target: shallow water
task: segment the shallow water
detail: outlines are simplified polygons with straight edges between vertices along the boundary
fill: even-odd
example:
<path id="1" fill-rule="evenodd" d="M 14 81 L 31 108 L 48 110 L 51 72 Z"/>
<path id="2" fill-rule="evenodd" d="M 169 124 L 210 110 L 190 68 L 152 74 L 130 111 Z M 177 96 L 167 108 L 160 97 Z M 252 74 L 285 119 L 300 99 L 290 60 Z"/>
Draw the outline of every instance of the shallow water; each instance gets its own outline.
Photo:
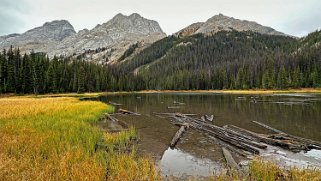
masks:
<path id="1" fill-rule="evenodd" d="M 138 131 L 140 139 L 138 146 L 139 153 L 143 154 L 147 154 L 155 158 L 161 170 L 163 175 L 171 175 L 179 177 L 188 176 L 208 176 L 220 171 L 223 167 L 223 159 L 220 146 L 214 141 L 209 139 L 201 133 L 193 130 L 188 130 L 184 135 L 174 150 L 168 148 L 169 143 L 176 132 L 178 128 L 170 123 L 170 121 L 156 116 L 155 113 L 174 112 L 214 115 L 214 124 L 221 126 L 231 124 L 259 133 L 269 133 L 267 130 L 251 122 L 256 121 L 264 123 L 282 131 L 290 134 L 319 141 L 321 141 L 321 96 L 312 94 L 289 94 L 255 95 L 237 95 L 205 93 L 155 93 L 151 94 L 134 94 L 110 95 L 100 98 L 100 100 L 107 103 L 110 101 L 122 104 L 120 107 L 143 114 L 140 116 L 118 116 L 118 118 L 126 122 L 135 126 Z M 306 156 L 320 157 L 320 152 L 309 152 Z M 185 103 L 182 105 L 172 104 L 178 102 Z"/>

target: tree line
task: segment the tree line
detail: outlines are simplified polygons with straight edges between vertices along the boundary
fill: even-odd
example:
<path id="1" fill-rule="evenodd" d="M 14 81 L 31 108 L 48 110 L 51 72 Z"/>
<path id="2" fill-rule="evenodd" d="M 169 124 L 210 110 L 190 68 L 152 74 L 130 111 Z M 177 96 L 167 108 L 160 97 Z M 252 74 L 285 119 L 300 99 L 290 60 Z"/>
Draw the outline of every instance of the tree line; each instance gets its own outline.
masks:
<path id="1" fill-rule="evenodd" d="M 195 35 L 188 37 L 181 37 L 169 36 L 153 44 L 131 58 L 114 65 L 102 65 L 94 62 L 84 61 L 80 58 L 74 59 L 70 57 L 62 58 L 55 57 L 51 60 L 43 53 L 33 53 L 21 55 L 19 49 L 11 48 L 0 53 L 0 93 L 11 93 L 22 94 L 31 93 L 36 94 L 53 93 L 76 92 L 119 91 L 152 90 L 196 90 L 219 89 L 280 89 L 314 87 L 321 87 L 321 50 L 320 46 L 321 38 L 321 32 L 315 32 L 302 39 L 295 39 L 290 37 L 263 35 L 258 33 L 230 31 L 231 32 L 220 32 L 212 36 Z M 132 45 L 122 58 L 123 60 L 133 53 L 136 45 Z"/>
<path id="2" fill-rule="evenodd" d="M 55 57 L 51 60 L 43 53 L 33 53 L 21 55 L 19 49 L 14 49 L 12 46 L 9 50 L 3 50 L 0 54 L 0 93 L 33 94 L 55 93 L 74 92 L 84 92 L 105 91 L 109 88 L 107 84 L 107 73 L 102 66 L 97 64 L 78 60 L 72 60 L 69 58 L 59 58 Z"/>

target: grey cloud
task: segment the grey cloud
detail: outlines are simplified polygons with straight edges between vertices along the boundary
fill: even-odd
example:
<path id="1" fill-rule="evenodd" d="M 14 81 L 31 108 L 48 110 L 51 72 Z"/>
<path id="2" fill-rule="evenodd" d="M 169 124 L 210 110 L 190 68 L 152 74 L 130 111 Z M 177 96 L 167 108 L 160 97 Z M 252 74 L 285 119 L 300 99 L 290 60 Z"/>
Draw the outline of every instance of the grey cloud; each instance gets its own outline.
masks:
<path id="1" fill-rule="evenodd" d="M 299 16 L 294 18 L 285 23 L 285 28 L 283 29 L 291 34 L 295 34 L 299 36 L 304 36 L 313 31 L 317 30 L 321 28 L 321 22 L 319 21 L 321 17 L 321 11 L 318 9 L 312 9 Z"/>
<path id="2" fill-rule="evenodd" d="M 20 31 L 20 28 L 24 25 L 24 21 L 22 19 L 23 14 L 24 14 L 28 12 L 28 3 L 24 0 L 20 0 L 19 2 L 10 0 L 0 0 L 0 5 L 1 3 L 0 10 L 0 35 L 10 34 L 11 33 L 15 32 Z"/>

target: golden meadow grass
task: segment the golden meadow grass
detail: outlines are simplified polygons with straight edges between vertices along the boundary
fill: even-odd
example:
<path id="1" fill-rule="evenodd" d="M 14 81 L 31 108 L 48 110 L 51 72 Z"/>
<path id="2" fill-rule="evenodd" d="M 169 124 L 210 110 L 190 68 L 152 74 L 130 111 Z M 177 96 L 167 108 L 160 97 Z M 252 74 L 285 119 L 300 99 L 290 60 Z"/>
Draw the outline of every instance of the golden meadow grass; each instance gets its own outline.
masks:
<path id="1" fill-rule="evenodd" d="M 107 152 L 102 149 L 94 150 L 95 144 L 102 141 L 106 144 L 113 145 L 120 142 L 125 144 L 135 133 L 134 128 L 127 132 L 115 134 L 102 133 L 98 128 L 92 127 L 90 123 L 96 121 L 103 113 L 112 111 L 113 108 L 99 102 L 91 101 L 81 101 L 75 98 L 67 97 L 48 98 L 44 97 L 40 98 L 27 97 L 0 98 L 0 180 L 102 180 L 106 179 L 106 170 L 109 170 L 108 175 L 116 180 L 132 180 L 133 177 L 137 180 L 148 179 L 151 177 L 144 175 L 134 175 L 133 173 L 143 173 L 153 171 L 150 175 L 157 178 L 157 173 L 153 165 L 149 159 L 138 158 L 132 153 L 121 153 Z M 127 178 L 123 173 L 129 173 Z"/>

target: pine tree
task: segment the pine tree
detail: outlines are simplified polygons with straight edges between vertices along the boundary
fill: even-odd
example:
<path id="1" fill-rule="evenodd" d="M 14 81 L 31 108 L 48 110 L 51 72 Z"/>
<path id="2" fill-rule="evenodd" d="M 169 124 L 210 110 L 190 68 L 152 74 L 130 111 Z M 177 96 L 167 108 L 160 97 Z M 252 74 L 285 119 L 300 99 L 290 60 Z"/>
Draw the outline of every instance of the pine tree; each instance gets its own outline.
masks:
<path id="1" fill-rule="evenodd" d="M 56 93 L 57 91 L 57 78 L 55 72 L 54 65 L 52 64 L 51 63 L 47 71 L 46 76 L 46 87 L 48 92 L 52 93 Z"/>
<path id="2" fill-rule="evenodd" d="M 292 87 L 296 88 L 300 87 L 300 67 L 298 66 L 294 69 L 292 77 Z"/>
<path id="3" fill-rule="evenodd" d="M 77 93 L 81 93 L 85 92 L 85 70 L 82 65 L 79 69 L 78 74 L 78 84 L 77 84 L 78 86 Z"/>
<path id="4" fill-rule="evenodd" d="M 13 47 L 11 46 L 7 53 L 7 80 L 6 91 L 9 92 L 16 92 L 15 87 L 16 83 L 15 76 L 15 67 L 14 56 Z"/>

